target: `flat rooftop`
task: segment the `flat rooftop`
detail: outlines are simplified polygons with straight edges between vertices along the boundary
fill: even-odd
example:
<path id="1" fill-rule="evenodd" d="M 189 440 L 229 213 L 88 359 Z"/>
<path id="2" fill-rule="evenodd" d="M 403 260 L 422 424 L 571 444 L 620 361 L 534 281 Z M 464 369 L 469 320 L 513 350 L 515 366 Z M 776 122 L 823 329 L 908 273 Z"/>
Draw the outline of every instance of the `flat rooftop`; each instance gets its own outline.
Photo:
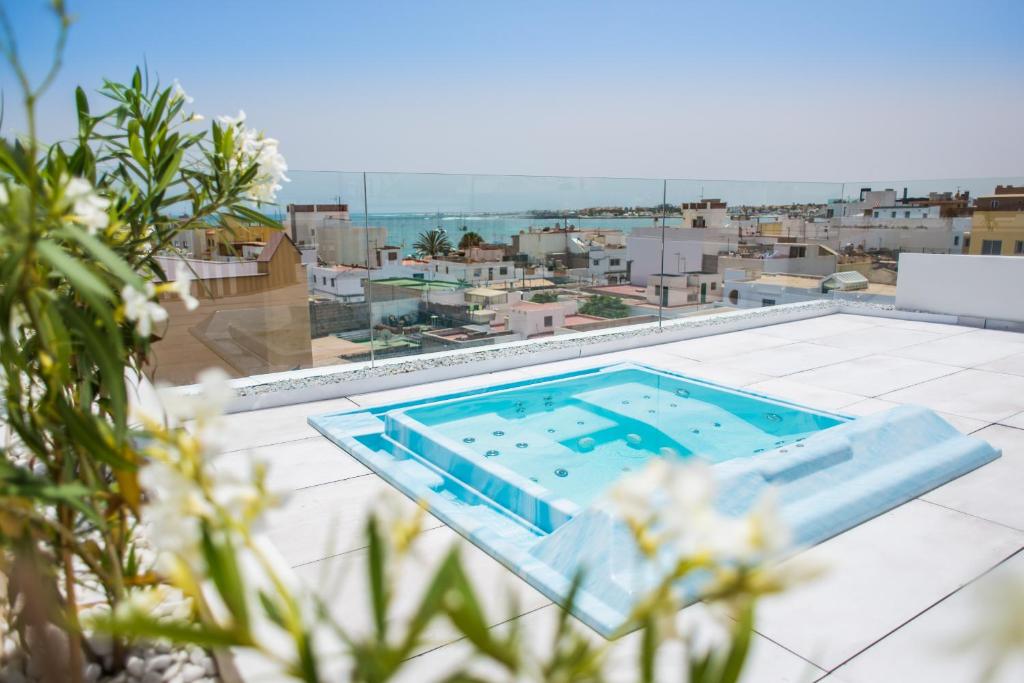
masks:
<path id="1" fill-rule="evenodd" d="M 452 290 L 460 288 L 460 283 L 440 280 L 430 280 L 410 278 L 386 278 L 384 279 L 375 279 L 371 280 L 373 284 L 379 284 L 418 289 L 445 290 Z"/>
<path id="2" fill-rule="evenodd" d="M 855 417 L 910 402 L 934 409 L 959 430 L 986 440 L 1003 451 L 1001 458 L 800 554 L 825 568 L 823 577 L 760 603 L 746 681 L 817 681 L 862 683 L 925 681 L 936 683 L 978 680 L 984 662 L 955 646 L 974 613 L 971 595 L 1001 563 L 1024 569 L 1024 334 L 882 317 L 834 314 L 776 325 L 384 391 L 231 415 L 226 419 L 235 449 L 218 460 L 228 467 L 241 462 L 246 448 L 271 462 L 270 483 L 294 492 L 269 521 L 269 538 L 300 579 L 322 595 L 345 623 L 370 619 L 363 576 L 366 556 L 362 532 L 365 512 L 390 486 L 307 425 L 307 415 L 419 398 L 629 359 Z M 463 543 L 463 558 L 495 629 L 518 619 L 524 636 L 545 648 L 559 610 L 543 596 L 475 546 Z M 442 628 L 403 672 L 407 681 L 438 680 L 462 663 L 469 648 Z M 425 562 L 436 562 L 459 536 L 429 515 L 416 551 Z M 639 641 L 635 633 L 617 641 L 612 656 L 625 676 L 632 672 Z M 401 614 L 411 613 L 427 576 L 410 570 L 398 601 Z M 1005 671 L 998 681 L 1024 681 L 1024 667 Z"/>
<path id="3" fill-rule="evenodd" d="M 797 288 L 820 290 L 821 284 L 824 277 L 806 275 L 762 273 L 756 278 L 746 281 L 750 283 L 764 284 Z M 896 296 L 896 285 L 869 282 L 867 288 L 849 291 L 858 292 L 892 296 Z"/>

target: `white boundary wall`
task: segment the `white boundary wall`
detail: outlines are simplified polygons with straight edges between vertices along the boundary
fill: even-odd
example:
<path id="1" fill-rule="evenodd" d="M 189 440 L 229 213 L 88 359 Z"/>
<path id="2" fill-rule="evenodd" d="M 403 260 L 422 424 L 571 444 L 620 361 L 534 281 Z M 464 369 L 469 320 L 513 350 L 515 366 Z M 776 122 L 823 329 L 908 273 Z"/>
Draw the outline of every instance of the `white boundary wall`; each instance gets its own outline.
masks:
<path id="1" fill-rule="evenodd" d="M 899 258 L 896 303 L 897 308 L 903 310 L 940 313 L 984 319 L 1019 322 L 1024 321 L 1024 257 L 902 253 Z"/>

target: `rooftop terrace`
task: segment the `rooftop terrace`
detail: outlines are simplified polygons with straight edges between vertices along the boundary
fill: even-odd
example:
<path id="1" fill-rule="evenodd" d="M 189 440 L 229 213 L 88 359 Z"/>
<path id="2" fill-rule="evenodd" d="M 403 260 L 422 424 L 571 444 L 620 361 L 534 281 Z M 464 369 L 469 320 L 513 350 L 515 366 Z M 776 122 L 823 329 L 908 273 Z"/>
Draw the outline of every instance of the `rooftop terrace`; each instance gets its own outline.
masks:
<path id="1" fill-rule="evenodd" d="M 922 316 L 856 315 L 821 309 L 822 316 L 654 345 L 655 337 L 635 336 L 631 349 L 517 367 L 444 380 L 443 365 L 406 376 L 415 384 L 364 393 L 365 382 L 349 383 L 358 393 L 338 398 L 233 414 L 227 420 L 234 432 L 233 451 L 223 458 L 229 467 L 249 448 L 271 462 L 274 481 L 294 494 L 270 521 L 268 537 L 299 578 L 324 595 L 348 623 L 364 614 L 362 522 L 368 506 L 390 486 L 306 425 L 307 416 L 358 406 L 374 406 L 629 359 L 855 417 L 908 402 L 933 408 L 963 433 L 973 434 L 1002 449 L 1003 457 L 801 554 L 828 568 L 823 578 L 761 603 L 752 656 L 744 681 L 973 681 L 983 663 L 952 646 L 972 609 L 971 596 L 993 568 L 1004 563 L 1024 572 L 1024 385 L 1024 334 L 923 321 Z M 499 629 L 513 619 L 525 626 L 524 633 L 542 643 L 555 622 L 556 606 L 480 550 L 465 543 L 467 565 Z M 431 646 L 413 658 L 403 680 L 437 680 L 459 663 L 469 648 L 444 631 L 433 634 Z M 458 536 L 433 518 L 418 543 L 422 558 L 438 558 Z M 618 641 L 615 652 L 627 681 L 638 640 L 633 634 Z M 425 577 L 410 571 L 405 583 L 408 610 Z M 244 674 L 257 681 L 262 663 L 240 656 L 237 663 Z M 1021 680 L 1024 668 L 1005 670 L 1003 680 Z M 504 613 L 508 593 L 517 599 L 514 613 Z M 551 357 L 533 354 L 535 362 Z"/>

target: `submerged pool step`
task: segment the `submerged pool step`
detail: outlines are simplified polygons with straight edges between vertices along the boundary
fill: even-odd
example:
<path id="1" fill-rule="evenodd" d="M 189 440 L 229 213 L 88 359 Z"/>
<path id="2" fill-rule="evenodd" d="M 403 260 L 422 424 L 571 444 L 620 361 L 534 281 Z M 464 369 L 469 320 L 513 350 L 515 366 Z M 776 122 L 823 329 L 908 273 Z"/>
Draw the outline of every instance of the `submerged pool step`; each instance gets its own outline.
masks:
<path id="1" fill-rule="evenodd" d="M 459 442 L 423 425 L 400 409 L 384 415 L 384 433 L 395 442 L 485 496 L 499 506 L 547 533 L 552 532 L 574 516 L 581 509 L 575 503 L 558 496 L 495 461 L 480 455 Z"/>

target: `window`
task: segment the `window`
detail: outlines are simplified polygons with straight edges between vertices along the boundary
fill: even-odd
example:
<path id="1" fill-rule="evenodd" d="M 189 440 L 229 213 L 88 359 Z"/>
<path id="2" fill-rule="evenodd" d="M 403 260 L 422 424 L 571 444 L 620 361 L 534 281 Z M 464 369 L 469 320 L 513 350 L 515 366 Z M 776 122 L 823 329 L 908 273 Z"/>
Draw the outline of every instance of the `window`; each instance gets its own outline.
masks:
<path id="1" fill-rule="evenodd" d="M 502 275 L 507 275 L 508 273 L 508 268 L 506 267 L 500 267 L 499 270 L 499 274 Z"/>
<path id="2" fill-rule="evenodd" d="M 1002 240 L 982 240 L 981 254 L 986 255 L 998 255 L 1002 253 Z"/>
<path id="3" fill-rule="evenodd" d="M 474 269 L 473 274 L 474 277 L 480 277 L 482 273 L 482 269 Z"/>
<path id="4" fill-rule="evenodd" d="M 772 306 L 776 305 L 776 301 L 775 299 L 771 299 L 763 298 L 761 304 L 763 307 Z"/>
<path id="5" fill-rule="evenodd" d="M 891 217 L 894 218 L 896 218 L 896 211 L 892 211 L 891 213 Z"/>
<path id="6" fill-rule="evenodd" d="M 330 284 L 332 288 L 335 287 L 335 278 L 331 278 Z"/>
<path id="7" fill-rule="evenodd" d="M 1020 255 L 1024 254 L 1024 241 L 1020 240 L 1016 240 L 1014 246 L 1014 255 Z"/>
<path id="8" fill-rule="evenodd" d="M 731 290 L 728 296 L 729 300 L 732 305 L 737 305 L 738 301 L 738 290 Z"/>
<path id="9" fill-rule="evenodd" d="M 551 327 L 553 324 L 553 316 L 545 316 L 544 319 L 544 327 Z"/>
<path id="10" fill-rule="evenodd" d="M 710 290 L 716 290 L 717 288 L 717 283 L 715 282 L 711 282 L 710 285 Z"/>
<path id="11" fill-rule="evenodd" d="M 992 200 L 990 204 L 990 208 L 992 209 L 996 209 L 998 208 L 1000 204 L 999 200 Z"/>
<path id="12" fill-rule="evenodd" d="M 905 211 L 905 218 L 909 218 L 911 217 L 911 213 L 908 209 L 908 211 Z"/>
<path id="13" fill-rule="evenodd" d="M 619 266 L 620 264 L 620 259 L 610 259 L 609 261 L 609 265 L 612 266 Z"/>
<path id="14" fill-rule="evenodd" d="M 397 260 L 398 255 L 397 252 L 389 252 L 388 255 L 388 259 L 389 261 L 393 261 Z"/>
<path id="15" fill-rule="evenodd" d="M 654 292 L 656 296 L 660 295 L 661 293 L 661 286 L 659 285 L 655 285 L 654 288 Z"/>
<path id="16" fill-rule="evenodd" d="M 959 235 L 955 235 L 953 241 L 953 245 L 955 246 L 959 246 L 960 244 L 960 237 Z"/>
<path id="17" fill-rule="evenodd" d="M 696 293 L 688 293 L 687 298 L 687 302 L 695 302 L 697 301 L 697 297 Z"/>
<path id="18" fill-rule="evenodd" d="M 599 266 L 600 265 L 600 261 L 596 259 L 592 260 L 592 266 L 595 267 Z"/>

